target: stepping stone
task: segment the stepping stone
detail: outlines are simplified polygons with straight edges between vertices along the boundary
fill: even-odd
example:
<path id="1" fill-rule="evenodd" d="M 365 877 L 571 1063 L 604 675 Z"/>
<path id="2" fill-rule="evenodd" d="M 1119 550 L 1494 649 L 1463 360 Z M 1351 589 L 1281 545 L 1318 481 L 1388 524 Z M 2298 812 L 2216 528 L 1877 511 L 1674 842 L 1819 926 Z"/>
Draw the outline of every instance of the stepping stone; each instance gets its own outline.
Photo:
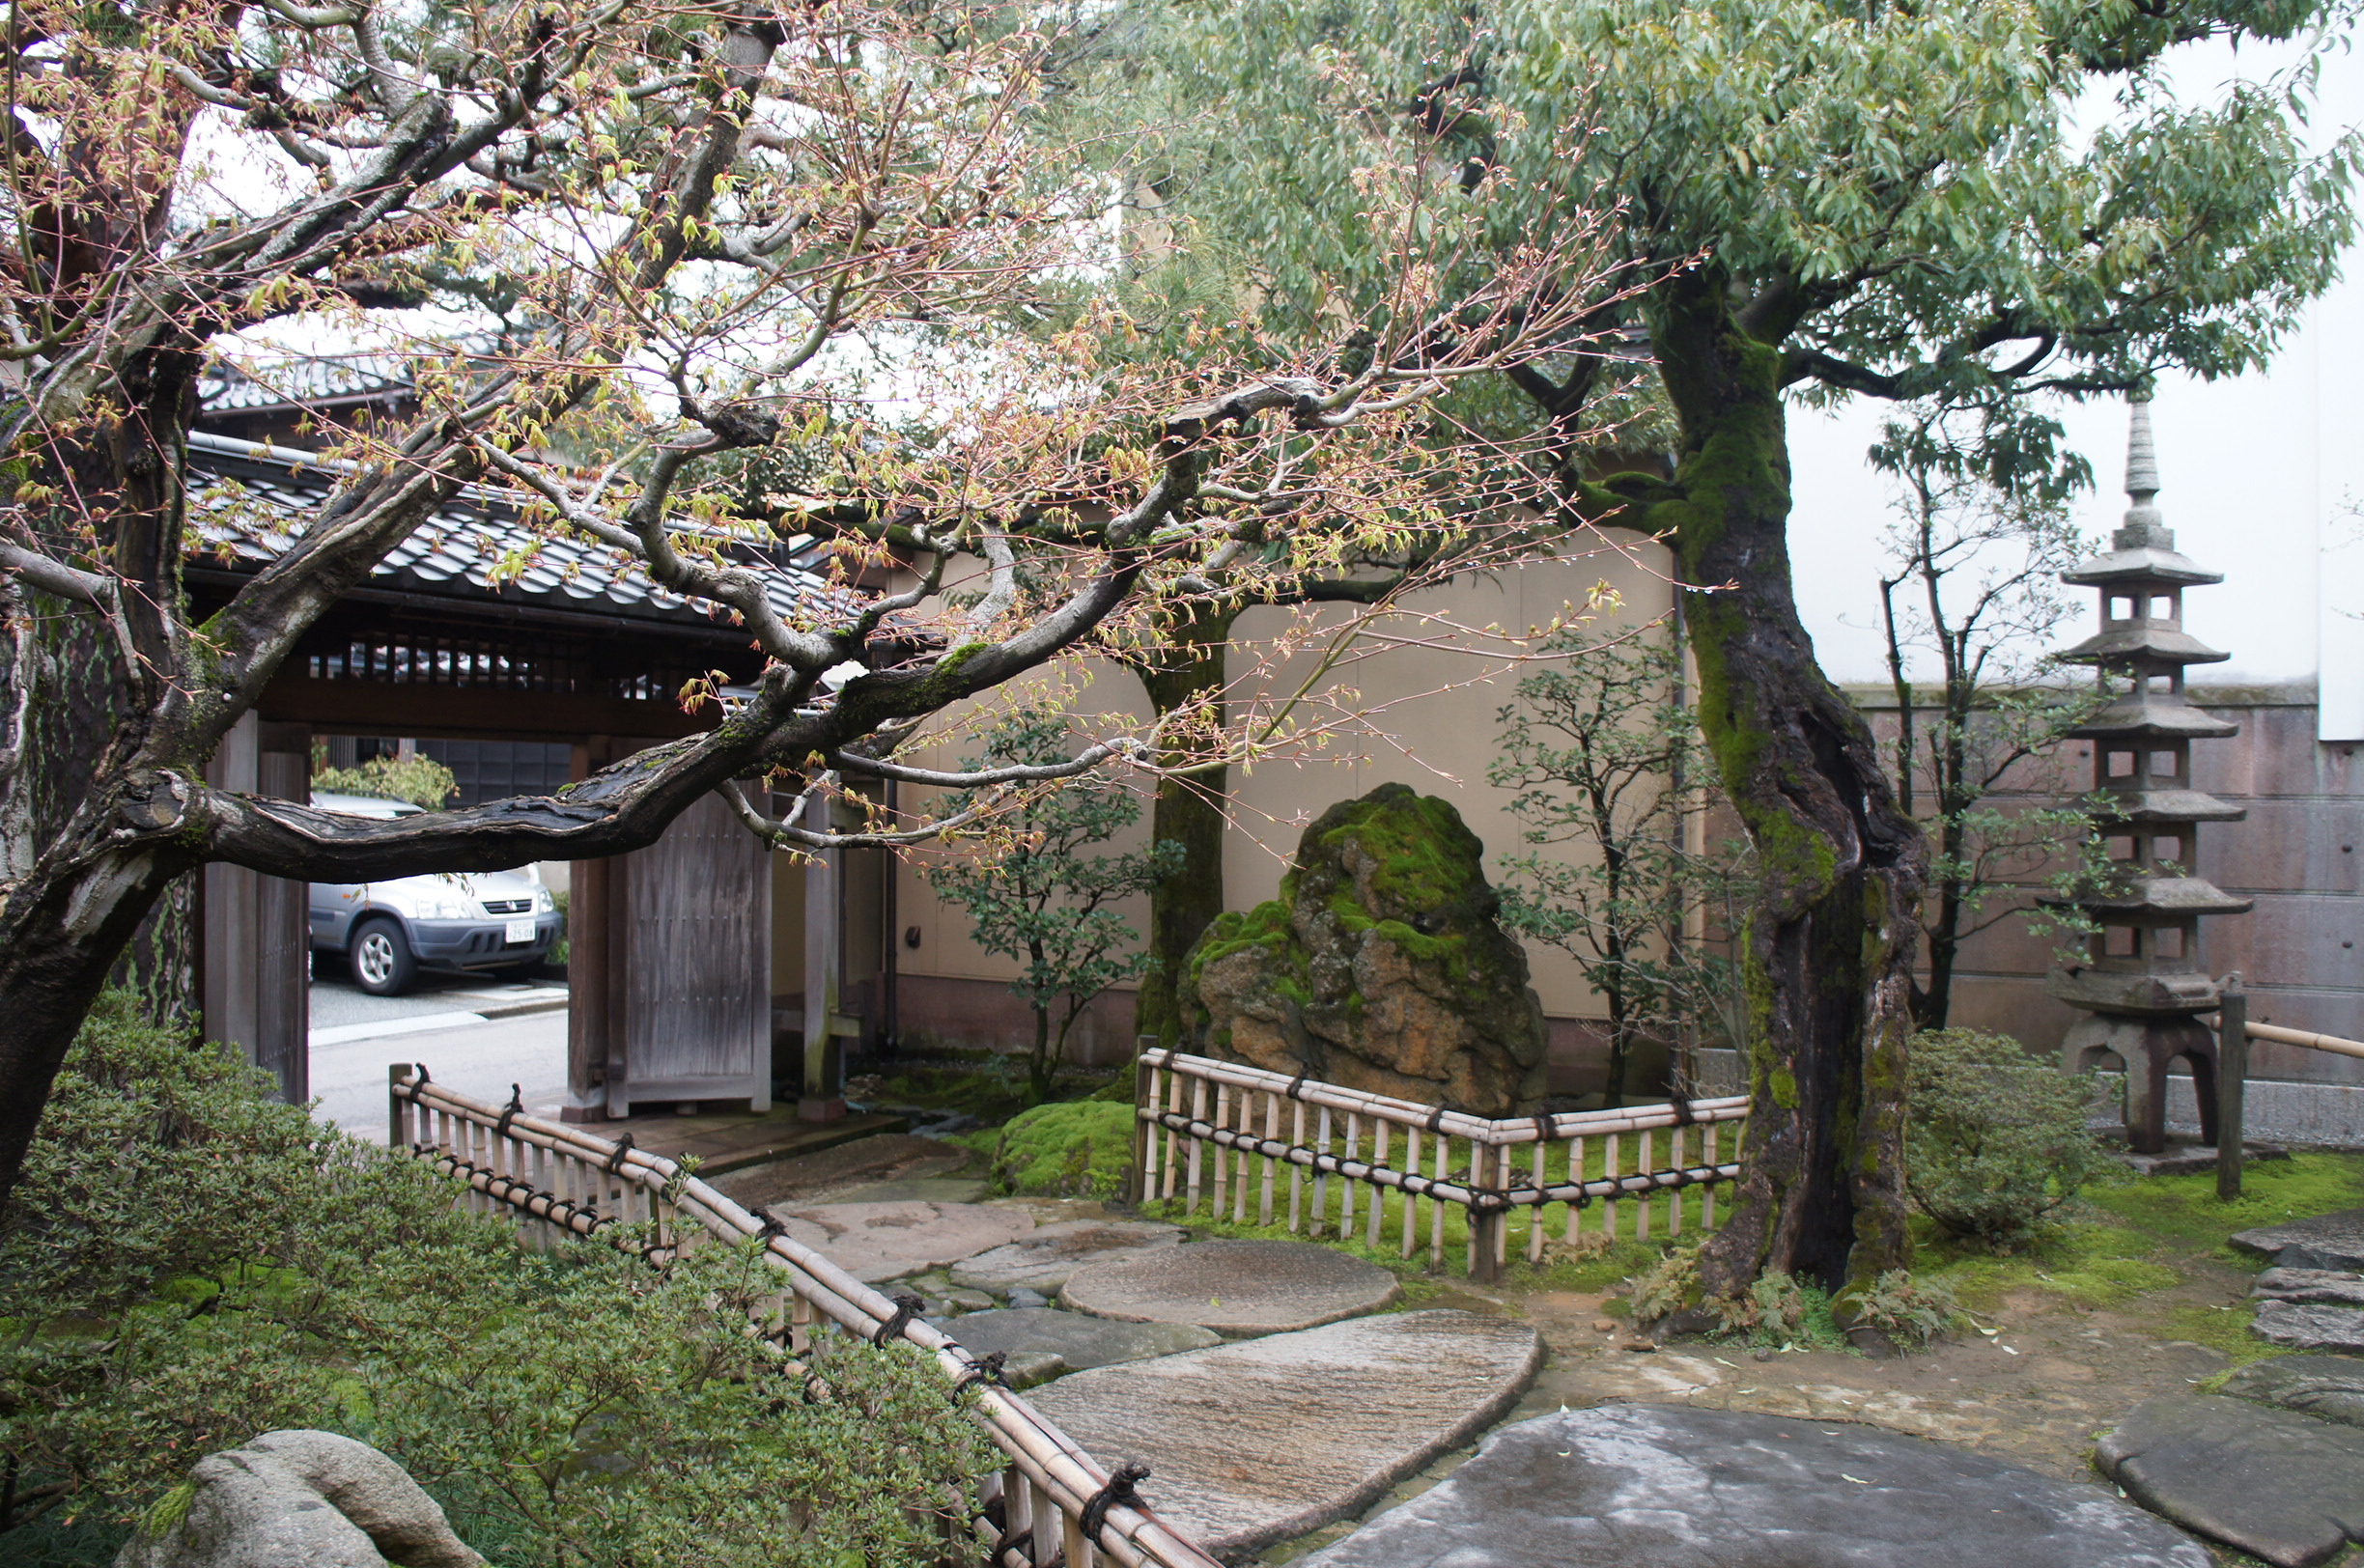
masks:
<path id="1" fill-rule="evenodd" d="M 956 1283 L 1001 1293 L 1020 1287 L 1054 1296 L 1079 1268 L 1090 1263 L 1111 1262 L 1181 1244 L 1186 1234 L 1180 1226 L 1141 1221 L 1077 1220 L 1042 1225 L 1022 1241 L 972 1257 L 952 1274 Z"/>
<path id="2" fill-rule="evenodd" d="M 1232 1559 L 1365 1509 L 1397 1483 L 1498 1420 L 1529 1386 L 1544 1358 L 1540 1337 L 1527 1324 L 1446 1309 L 1372 1317 L 1069 1375 L 1029 1397 L 1036 1409 L 1105 1464 L 1135 1458 L 1152 1467 L 1142 1497 L 1211 1553 Z"/>
<path id="3" fill-rule="evenodd" d="M 1029 1233 L 1034 1227 L 1032 1217 L 1021 1211 L 994 1206 L 928 1201 L 894 1201 L 772 1208 L 767 1212 L 781 1222 L 787 1236 L 817 1250 L 866 1283 L 900 1278 L 957 1262 Z"/>
<path id="4" fill-rule="evenodd" d="M 2231 1375 L 2222 1387 L 2223 1393 L 2364 1428 L 2364 1361 L 2336 1356 L 2291 1355 L 2251 1363 Z"/>
<path id="5" fill-rule="evenodd" d="M 1633 1404 L 1562 1413 L 1502 1428 L 1441 1485 L 1375 1518 L 1357 1533 L 1303 1560 L 1302 1568 L 2209 1568 L 2209 1554 L 2172 1528 L 2093 1486 L 2065 1482 L 1965 1449 L 1862 1424 Z"/>
<path id="6" fill-rule="evenodd" d="M 1015 1308 L 970 1313 L 943 1325 L 943 1330 L 978 1357 L 999 1350 L 1014 1358 L 1023 1351 L 1057 1355 L 1069 1369 L 1084 1370 L 1205 1348 L 1223 1343 L 1217 1334 L 1193 1325 L 1174 1323 L 1124 1323 L 1049 1308 Z"/>
<path id="7" fill-rule="evenodd" d="M 903 1134 L 887 1134 L 857 1139 L 823 1151 L 757 1164 L 712 1178 L 713 1186 L 748 1209 L 823 1200 L 845 1201 L 847 1190 L 865 1184 L 914 1177 L 943 1177 L 973 1163 L 974 1155 L 933 1139 Z"/>
<path id="8" fill-rule="evenodd" d="M 1062 1305 L 1093 1315 L 1125 1321 L 1193 1323 L 1231 1337 L 1300 1330 L 1376 1311 L 1395 1302 L 1401 1290 L 1393 1274 L 1378 1266 L 1316 1245 L 1276 1241 L 1214 1241 L 1154 1250 L 1129 1259 L 1084 1266 L 1070 1275 L 1058 1298 Z"/>
<path id="9" fill-rule="evenodd" d="M 840 1204 L 904 1201 L 927 1201 L 953 1204 L 972 1204 L 991 1195 L 990 1184 L 976 1177 L 922 1177 L 897 1179 L 866 1184 L 827 1194 L 829 1203 Z"/>
<path id="10" fill-rule="evenodd" d="M 2245 1551 L 2280 1568 L 2311 1568 L 2338 1554 L 2350 1540 L 2364 1541 L 2364 1432 L 2242 1399 L 2197 1395 L 2169 1395 L 2141 1405 L 2097 1447 L 2096 1465 L 2138 1502 L 2199 1533 Z"/>
<path id="11" fill-rule="evenodd" d="M 2261 1302 L 2250 1327 L 2252 1333 L 2267 1342 L 2301 1351 L 2327 1351 L 2364 1355 L 2364 1308 L 2270 1300 Z"/>
<path id="12" fill-rule="evenodd" d="M 2252 1298 L 2290 1302 L 2364 1307 L 2364 1275 L 2347 1272 L 2275 1267 L 2259 1274 L 2250 1294 Z"/>
<path id="13" fill-rule="evenodd" d="M 2364 1273 L 2364 1209 L 2355 1209 L 2237 1233 L 2231 1239 L 2233 1245 L 2270 1255 L 2277 1267 Z"/>

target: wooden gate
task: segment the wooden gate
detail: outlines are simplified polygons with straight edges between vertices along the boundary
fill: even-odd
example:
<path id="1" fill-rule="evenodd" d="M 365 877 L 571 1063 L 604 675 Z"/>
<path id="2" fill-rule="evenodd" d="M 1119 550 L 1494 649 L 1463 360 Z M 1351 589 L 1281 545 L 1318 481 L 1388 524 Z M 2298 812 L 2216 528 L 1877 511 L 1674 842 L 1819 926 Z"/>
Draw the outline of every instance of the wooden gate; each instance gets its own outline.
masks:
<path id="1" fill-rule="evenodd" d="M 657 845 L 606 864 L 605 900 L 611 913 L 603 991 L 614 1013 L 607 1021 L 606 1109 L 610 1118 L 629 1115 L 635 1102 L 746 1099 L 758 1110 L 771 1104 L 771 879 L 766 848 L 711 795 L 681 815 Z"/>

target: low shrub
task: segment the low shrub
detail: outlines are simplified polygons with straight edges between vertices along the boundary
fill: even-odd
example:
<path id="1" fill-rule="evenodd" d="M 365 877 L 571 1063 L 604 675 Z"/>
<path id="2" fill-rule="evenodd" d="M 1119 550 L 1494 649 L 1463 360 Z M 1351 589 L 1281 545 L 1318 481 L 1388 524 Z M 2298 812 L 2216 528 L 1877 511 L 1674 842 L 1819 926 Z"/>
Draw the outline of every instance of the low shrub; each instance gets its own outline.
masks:
<path id="1" fill-rule="evenodd" d="M 745 1308 L 779 1287 L 753 1247 L 708 1246 L 661 1274 L 602 1243 L 527 1252 L 509 1225 L 455 1211 L 451 1183 L 268 1099 L 269 1080 L 228 1052 L 149 1025 L 117 994 L 99 1004 L 64 1068 L 0 1231 L 0 1554 L 14 1568 L 102 1564 L 200 1457 L 277 1427 L 324 1427 L 377 1444 L 442 1502 L 463 1537 L 494 1559 L 608 1568 L 654 1561 L 690 1568 L 935 1561 L 942 1545 L 904 1503 L 944 1501 L 988 1461 L 981 1439 L 924 1355 L 850 1344 L 819 1363 L 825 1396 L 786 1378 L 777 1349 L 746 1333 Z"/>
<path id="2" fill-rule="evenodd" d="M 1042 1106 L 1017 1115 L 1003 1128 L 994 1153 L 992 1179 L 1000 1190 L 1012 1193 L 1110 1198 L 1122 1193 L 1132 1166 L 1135 1115 L 1131 1103 L 1089 1100 Z"/>
<path id="3" fill-rule="evenodd" d="M 1911 1201 L 1946 1232 L 2002 1251 L 2023 1246 L 2040 1236 L 2058 1211 L 2107 1166 L 2108 1154 L 2085 1126 L 2092 1088 L 2089 1075 L 2071 1075 L 2030 1055 L 2007 1036 L 1957 1028 L 1920 1033 L 1910 1043 L 1910 1106 L 1906 1129 L 1906 1181 Z"/>
<path id="4" fill-rule="evenodd" d="M 1639 1324 L 1647 1324 L 1671 1316 L 1692 1302 L 1698 1294 L 1700 1281 L 1697 1242 L 1672 1248 L 1652 1266 L 1626 1281 L 1634 1319 Z"/>
<path id="5" fill-rule="evenodd" d="M 1939 1280 L 1917 1279 L 1906 1270 L 1891 1270 L 1880 1274 L 1871 1288 L 1854 1298 L 1852 1325 L 1876 1330 L 1898 1347 L 1907 1351 L 1923 1349 L 1959 1323 L 1966 1315 L 1951 1288 Z"/>
<path id="6" fill-rule="evenodd" d="M 445 765 L 423 753 L 400 757 L 376 756 L 352 768 L 316 767 L 309 785 L 314 791 L 402 800 L 433 811 L 443 807 L 460 792 L 455 773 Z"/>

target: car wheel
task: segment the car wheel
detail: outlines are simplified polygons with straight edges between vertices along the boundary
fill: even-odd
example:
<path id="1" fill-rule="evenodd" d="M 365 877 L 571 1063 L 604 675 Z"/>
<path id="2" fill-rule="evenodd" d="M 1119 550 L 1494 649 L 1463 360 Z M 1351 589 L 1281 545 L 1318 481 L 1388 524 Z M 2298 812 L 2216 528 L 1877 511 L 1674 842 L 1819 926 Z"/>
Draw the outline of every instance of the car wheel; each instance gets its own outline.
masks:
<path id="1" fill-rule="evenodd" d="M 409 991 L 415 979 L 418 966 L 400 924 L 380 917 L 363 922 L 352 938 L 348 954 L 354 979 L 363 991 L 376 995 L 400 995 Z"/>

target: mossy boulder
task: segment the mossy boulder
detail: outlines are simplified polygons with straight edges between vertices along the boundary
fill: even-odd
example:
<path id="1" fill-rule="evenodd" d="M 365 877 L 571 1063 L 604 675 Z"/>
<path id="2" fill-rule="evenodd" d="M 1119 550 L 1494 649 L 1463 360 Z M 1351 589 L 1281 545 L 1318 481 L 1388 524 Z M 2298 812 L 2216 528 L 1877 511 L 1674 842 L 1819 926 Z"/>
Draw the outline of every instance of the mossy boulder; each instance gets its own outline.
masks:
<path id="1" fill-rule="evenodd" d="M 1278 900 L 1218 918 L 1187 958 L 1181 988 L 1186 1050 L 1491 1118 L 1532 1111 L 1545 1093 L 1546 1025 L 1521 945 L 1498 925 L 1499 897 L 1482 873 L 1482 845 L 1448 802 L 1393 783 L 1332 807 L 1307 829 Z"/>

